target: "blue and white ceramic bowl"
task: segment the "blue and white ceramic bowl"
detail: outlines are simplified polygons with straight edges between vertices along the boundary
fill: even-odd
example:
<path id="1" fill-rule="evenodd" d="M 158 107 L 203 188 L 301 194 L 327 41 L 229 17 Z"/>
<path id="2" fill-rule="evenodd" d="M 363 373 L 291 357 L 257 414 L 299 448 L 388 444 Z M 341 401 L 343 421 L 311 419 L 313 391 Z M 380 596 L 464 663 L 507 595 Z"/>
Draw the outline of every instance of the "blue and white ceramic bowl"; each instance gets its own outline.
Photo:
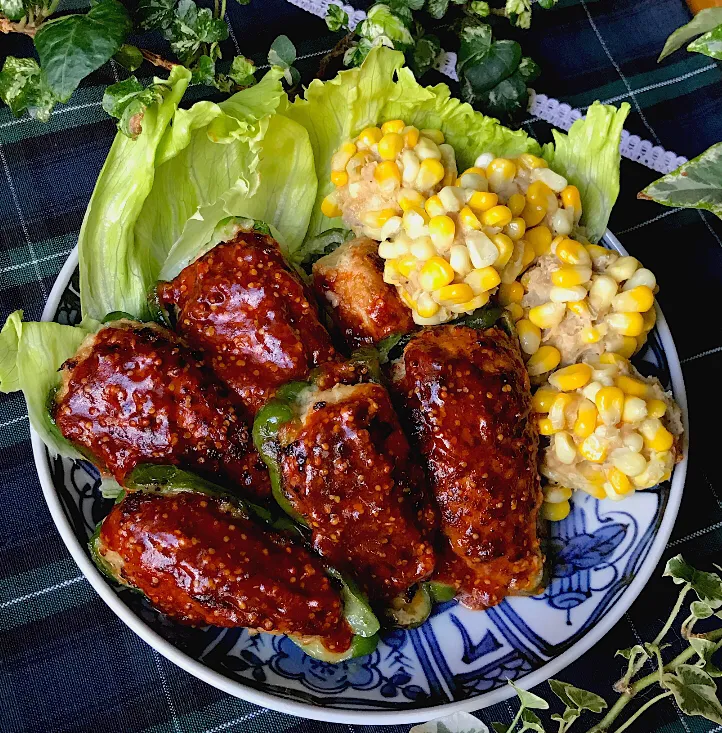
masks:
<path id="1" fill-rule="evenodd" d="M 671 482 L 640 492 L 621 502 L 601 501 L 577 493 L 570 517 L 550 527 L 556 557 L 549 586 L 540 597 L 512 598 L 485 612 L 469 610 L 452 601 L 435 607 L 432 617 L 418 629 L 388 633 L 373 655 L 335 666 L 310 659 L 285 637 L 214 628 L 191 629 L 163 621 L 139 595 L 112 586 L 95 568 L 85 546 L 97 522 L 109 511 L 111 502 L 101 497 L 99 473 L 88 463 L 51 456 L 37 434 L 32 438 L 36 466 L 50 511 L 68 549 L 92 585 L 110 607 L 137 634 L 167 658 L 213 686 L 257 704 L 302 717 L 341 722 L 357 722 L 361 710 L 366 724 L 392 724 L 417 722 L 463 710 L 477 709 L 500 701 L 512 694 L 506 679 L 528 688 L 558 673 L 600 639 L 626 611 L 651 575 L 668 540 L 682 495 L 687 459 L 676 466 Z M 682 410 L 688 435 L 685 392 L 679 360 L 665 320 L 659 312 L 656 328 L 636 362 L 642 372 L 658 376 L 666 388 L 671 387 Z M 77 280 L 77 254 L 73 253 L 60 273 L 42 318 L 73 324 L 80 320 Z M 624 253 L 618 240 L 607 232 L 605 244 Z"/>

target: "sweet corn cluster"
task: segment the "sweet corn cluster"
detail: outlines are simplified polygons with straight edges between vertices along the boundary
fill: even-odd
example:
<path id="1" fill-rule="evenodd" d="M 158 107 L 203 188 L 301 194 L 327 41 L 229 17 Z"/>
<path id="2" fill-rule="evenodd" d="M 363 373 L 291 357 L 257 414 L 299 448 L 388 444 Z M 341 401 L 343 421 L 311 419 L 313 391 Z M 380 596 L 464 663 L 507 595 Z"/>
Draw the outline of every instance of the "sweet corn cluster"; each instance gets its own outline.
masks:
<path id="1" fill-rule="evenodd" d="M 669 478 L 676 459 L 678 439 L 682 432 L 680 413 L 670 394 L 664 392 L 658 380 L 642 377 L 623 356 L 604 352 L 598 360 L 573 364 L 555 371 L 534 394 L 533 405 L 541 435 L 549 436 L 549 445 L 544 449 L 540 473 L 551 482 L 544 487 L 545 502 L 542 511 L 549 520 L 560 520 L 567 516 L 572 489 L 582 490 L 598 498 L 622 499 L 636 489 L 650 488 Z"/>
<path id="2" fill-rule="evenodd" d="M 655 275 L 632 256 L 621 257 L 611 250 L 565 237 L 558 237 L 551 241 L 549 248 L 521 278 L 518 298 L 523 316 L 517 323 L 521 347 L 527 359 L 527 368 L 532 378 L 545 374 L 558 367 L 597 357 L 604 353 L 616 353 L 628 359 L 643 346 L 656 320 L 654 301 L 657 288 Z"/>
<path id="3" fill-rule="evenodd" d="M 379 255 L 385 260 L 384 281 L 395 285 L 418 325 L 437 325 L 485 305 L 496 290 L 513 311 L 518 309 L 524 292 L 516 279 L 538 256 L 548 251 L 554 237 L 569 235 L 582 214 L 579 191 L 559 175 L 550 170 L 543 159 L 527 153 L 516 159 L 497 158 L 489 152 L 479 156 L 472 168 L 458 174 L 454 149 L 445 142 L 443 132 L 406 126 L 402 120 L 391 120 L 378 127 L 365 128 L 355 140 L 344 143 L 331 160 L 331 180 L 338 188 L 323 201 L 322 212 L 329 217 L 342 216 L 356 234 L 379 240 Z"/>

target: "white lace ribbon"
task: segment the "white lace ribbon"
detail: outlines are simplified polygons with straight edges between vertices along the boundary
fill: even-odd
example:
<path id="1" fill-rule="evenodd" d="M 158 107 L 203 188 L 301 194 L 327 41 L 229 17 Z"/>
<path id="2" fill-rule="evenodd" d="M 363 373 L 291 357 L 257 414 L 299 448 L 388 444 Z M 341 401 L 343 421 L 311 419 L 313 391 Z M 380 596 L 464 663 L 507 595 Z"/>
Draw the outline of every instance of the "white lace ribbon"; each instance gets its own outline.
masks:
<path id="1" fill-rule="evenodd" d="M 668 173 L 687 161 L 687 159 L 628 132 L 623 130 L 620 148 L 622 156 L 661 173 Z M 529 111 L 532 116 L 528 123 L 539 119 L 563 130 L 568 130 L 572 123 L 583 116 L 583 112 L 555 99 L 532 91 L 529 104 Z M 337 0 L 287 0 L 288 2 L 319 17 L 325 17 L 330 4 L 338 4 L 348 14 L 350 27 L 353 28 L 365 18 L 365 12 L 354 8 Z M 455 68 L 456 64 L 456 54 L 452 52 L 442 52 L 434 66 L 437 70 L 454 80 L 458 80 Z"/>

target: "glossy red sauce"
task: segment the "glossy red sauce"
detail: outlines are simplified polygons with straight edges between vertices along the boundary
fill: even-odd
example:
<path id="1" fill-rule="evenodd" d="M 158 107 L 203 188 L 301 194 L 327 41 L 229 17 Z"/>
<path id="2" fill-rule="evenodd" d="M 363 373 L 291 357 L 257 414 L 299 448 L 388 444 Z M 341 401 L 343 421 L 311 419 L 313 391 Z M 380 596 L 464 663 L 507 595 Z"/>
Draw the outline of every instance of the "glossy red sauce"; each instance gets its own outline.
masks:
<path id="1" fill-rule="evenodd" d="M 174 334 L 157 326 L 121 321 L 103 329 L 70 360 L 63 365 L 63 385 L 56 398 L 53 416 L 61 434 L 82 448 L 121 483 L 133 468 L 142 463 L 161 463 L 179 465 L 256 497 L 269 497 L 270 483 L 267 470 L 253 447 L 248 427 L 238 416 L 224 388 L 217 384 L 196 354 L 181 345 Z"/>
<path id="2" fill-rule="evenodd" d="M 313 267 L 313 283 L 319 299 L 328 310 L 347 344 L 352 347 L 376 343 L 393 334 L 404 334 L 416 329 L 409 307 L 401 300 L 395 287 L 383 281 L 383 261 L 378 254 L 378 243 L 362 237 L 346 243 L 329 255 L 318 260 Z"/>
<path id="3" fill-rule="evenodd" d="M 226 502 L 186 491 L 170 497 L 133 492 L 113 509 L 102 525 L 99 550 L 127 582 L 143 591 L 157 609 L 176 620 L 186 624 L 252 628 L 260 631 L 323 637 L 326 648 L 337 653 L 349 649 L 353 634 L 344 617 L 340 595 L 332 586 L 319 560 L 302 547 L 248 519 Z"/>
<path id="4" fill-rule="evenodd" d="M 537 534 L 537 516 L 542 497 L 537 469 L 538 434 L 531 418 L 530 381 L 515 343 L 502 330 L 494 328 L 482 332 L 462 326 L 443 326 L 424 330 L 405 347 L 402 364 L 395 366 L 396 384 L 409 411 L 409 419 L 427 465 L 428 476 L 441 512 L 441 529 L 448 542 L 438 562 L 435 578 L 458 587 L 462 601 L 473 608 L 482 608 L 496 604 L 508 593 L 534 591 L 540 583 L 543 560 Z"/>
<path id="5" fill-rule="evenodd" d="M 220 378 L 237 394 L 250 413 L 254 414 L 281 384 L 306 377 L 309 369 L 336 357 L 329 335 L 319 320 L 316 307 L 298 276 L 286 264 L 275 241 L 261 234 L 240 232 L 234 240 L 217 246 L 181 272 L 173 281 L 159 284 L 157 291 L 160 304 L 165 307 L 176 306 L 177 330 L 194 346 L 205 351 L 209 364 Z"/>
<path id="6" fill-rule="evenodd" d="M 434 567 L 434 553 L 431 543 L 424 538 L 417 523 L 417 480 L 424 480 L 414 470 L 408 442 L 401 429 L 386 390 L 378 384 L 364 384 L 351 387 L 337 387 L 336 391 L 320 393 L 318 401 L 312 403 L 303 423 L 287 423 L 281 430 L 283 489 L 291 504 L 311 527 L 313 547 L 335 567 L 355 578 L 372 601 L 388 601 L 416 583 L 429 577 Z M 332 395 L 339 401 L 330 401 Z"/>

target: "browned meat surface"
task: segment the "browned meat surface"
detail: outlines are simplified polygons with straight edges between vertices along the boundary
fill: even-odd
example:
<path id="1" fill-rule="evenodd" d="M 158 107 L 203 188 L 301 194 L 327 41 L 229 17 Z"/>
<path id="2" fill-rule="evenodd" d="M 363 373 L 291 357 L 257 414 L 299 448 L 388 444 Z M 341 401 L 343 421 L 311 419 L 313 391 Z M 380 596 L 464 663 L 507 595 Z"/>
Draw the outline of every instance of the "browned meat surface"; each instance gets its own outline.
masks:
<path id="1" fill-rule="evenodd" d="M 387 601 L 431 575 L 434 567 L 434 550 L 418 527 L 434 525 L 434 510 L 419 500 L 425 477 L 411 457 L 409 443 L 400 427 L 386 390 L 378 384 L 363 384 L 354 386 L 340 385 L 328 390 L 309 390 L 300 419 L 285 424 L 280 430 L 282 484 L 283 490 L 292 507 L 311 527 L 313 547 L 335 567 L 355 578 L 373 602 Z"/>
<path id="2" fill-rule="evenodd" d="M 537 514 L 542 498 L 537 468 L 538 435 L 531 419 L 530 383 L 516 345 L 503 331 L 493 328 L 482 332 L 463 326 L 443 326 L 424 330 L 410 341 L 395 368 L 395 381 L 426 464 L 431 486 L 441 512 L 441 529 L 449 546 L 440 552 L 435 579 L 452 584 L 458 589 L 461 601 L 474 608 L 484 608 L 500 602 L 506 594 L 535 591 L 540 583 L 543 561 L 537 534 Z"/>
<path id="3" fill-rule="evenodd" d="M 213 370 L 238 396 L 252 416 L 282 384 L 305 377 L 310 369 L 336 357 L 328 332 L 320 322 L 315 304 L 298 276 L 287 266 L 275 241 L 269 237 L 255 232 L 240 232 L 232 241 L 218 245 L 185 269 L 172 281 L 158 284 L 157 293 L 160 306 L 175 308 L 178 330 L 191 345 L 204 351 Z"/>
<path id="4" fill-rule="evenodd" d="M 328 255 L 318 260 L 313 266 L 313 283 L 320 300 L 328 309 L 348 345 L 354 347 L 365 344 L 374 344 L 393 334 L 403 334 L 411 332 L 415 327 L 410 309 L 401 300 L 394 286 L 383 282 L 383 261 L 377 253 L 377 243 L 369 239 L 361 238 L 347 242 Z"/>
<path id="5" fill-rule="evenodd" d="M 183 624 L 246 627 L 260 631 L 321 637 L 329 650 L 342 653 L 351 646 L 352 632 L 343 615 L 343 607 L 339 593 L 332 587 L 319 559 L 288 539 L 253 522 L 225 501 L 189 492 L 163 496 L 134 492 L 113 508 L 102 524 L 97 550 L 119 578 L 143 591 L 157 609 Z"/>
<path id="6" fill-rule="evenodd" d="M 183 346 L 176 335 L 155 325 L 118 321 L 100 331 L 84 343 L 76 356 L 63 365 L 63 384 L 56 397 L 52 413 L 60 432 L 68 439 L 79 446 L 122 484 L 126 475 L 140 463 L 162 463 L 183 466 L 231 487 L 240 487 L 245 494 L 263 498 L 270 495 L 270 481 L 265 467 L 253 446 L 247 425 L 239 418 L 224 388 L 217 383 L 196 354 Z"/>

